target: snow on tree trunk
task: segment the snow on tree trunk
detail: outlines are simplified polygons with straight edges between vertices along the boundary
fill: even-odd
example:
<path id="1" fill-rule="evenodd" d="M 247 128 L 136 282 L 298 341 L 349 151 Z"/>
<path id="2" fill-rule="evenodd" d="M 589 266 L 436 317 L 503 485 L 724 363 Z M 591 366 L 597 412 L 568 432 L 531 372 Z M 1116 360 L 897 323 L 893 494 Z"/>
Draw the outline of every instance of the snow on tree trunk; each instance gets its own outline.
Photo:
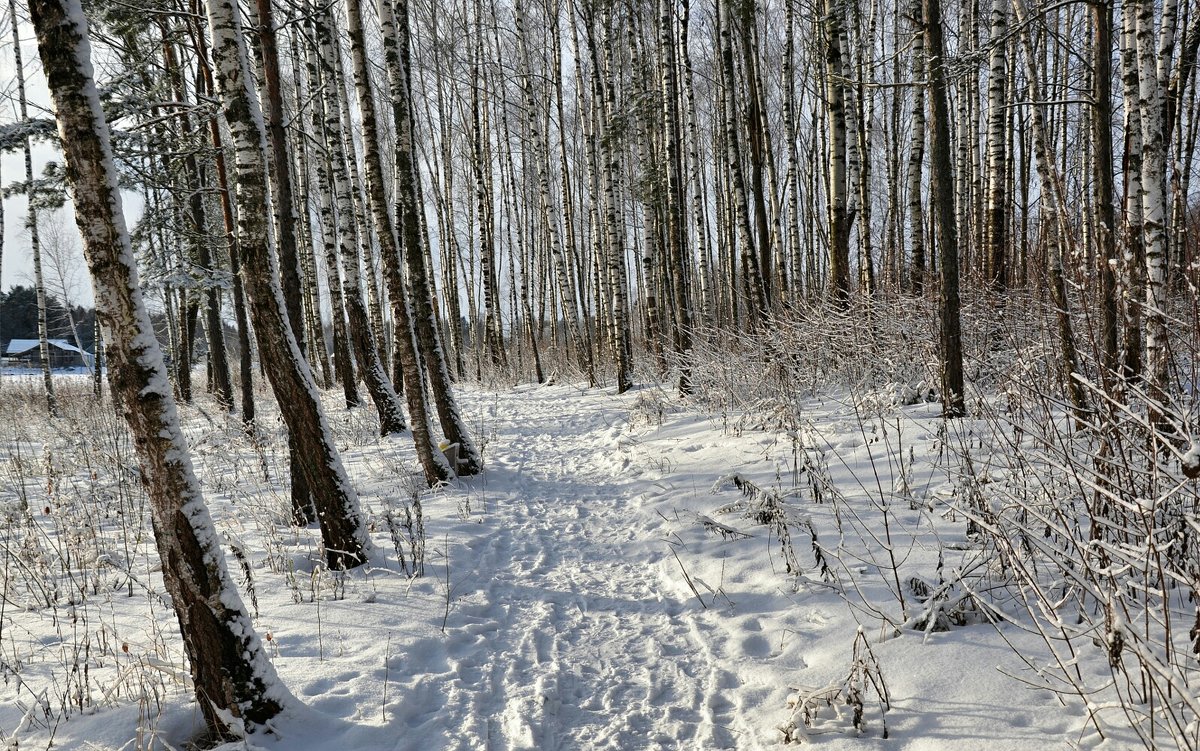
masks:
<path id="1" fill-rule="evenodd" d="M 258 102 L 250 84 L 249 65 L 241 23 L 233 0 L 208 0 L 208 14 L 213 40 L 213 58 L 222 105 L 235 147 L 238 191 L 238 239 L 243 263 L 242 270 L 261 357 L 300 461 L 292 463 L 305 478 L 316 507 L 328 563 L 333 570 L 363 565 L 369 544 L 356 494 L 345 471 L 322 410 L 311 371 L 289 326 L 275 261 L 267 231 L 268 207 L 266 192 L 265 130 Z"/>
<path id="2" fill-rule="evenodd" d="M 408 295 L 401 273 L 401 262 L 397 234 L 388 210 L 376 112 L 367 64 L 360 0 L 348 0 L 346 7 L 355 85 L 361 118 L 361 131 L 369 202 L 374 221 L 397 334 L 397 352 L 417 454 L 424 471 L 426 481 L 431 484 L 447 480 L 451 475 L 451 469 L 434 442 L 434 431 L 425 392 L 419 351 L 413 324 Z"/>
<path id="3" fill-rule="evenodd" d="M 482 459 L 472 440 L 453 393 L 451 379 L 441 343 L 432 294 L 432 283 L 426 263 L 428 243 L 421 224 L 422 194 L 416 159 L 416 138 L 412 102 L 408 6 L 407 0 L 398 0 L 394 15 L 390 0 L 379 0 L 378 10 L 383 38 L 384 62 L 388 77 L 397 141 L 395 156 L 397 217 L 406 265 L 414 329 L 434 403 L 444 435 L 449 443 L 458 445 L 458 466 L 450 468 L 461 475 L 477 475 L 483 468 Z"/>
<path id="4" fill-rule="evenodd" d="M 324 134 L 329 152 L 330 170 L 333 180 L 332 191 L 336 202 L 337 238 L 343 273 L 343 297 L 349 322 L 349 332 L 359 368 L 380 419 L 381 433 L 385 435 L 402 432 L 406 429 L 401 402 L 387 374 L 361 290 L 358 226 L 352 198 L 353 187 L 348 174 L 344 134 L 350 125 L 343 101 L 341 53 L 332 31 L 332 23 L 327 12 L 315 14 L 314 23 L 323 80 L 321 89 L 325 118 Z"/>
<path id="5" fill-rule="evenodd" d="M 124 220 L 107 126 L 92 73 L 86 23 L 78 0 L 32 0 L 30 8 L 55 109 L 79 228 L 93 282 L 97 312 L 106 332 L 111 382 L 135 440 L 144 482 L 151 504 L 151 515 L 165 583 L 180 625 L 200 710 L 211 730 L 221 736 L 226 730 L 221 714 L 238 717 L 248 730 L 266 726 L 291 699 L 278 680 L 225 566 L 217 533 L 204 503 L 179 423 L 163 360 L 142 296 L 135 262 Z"/>

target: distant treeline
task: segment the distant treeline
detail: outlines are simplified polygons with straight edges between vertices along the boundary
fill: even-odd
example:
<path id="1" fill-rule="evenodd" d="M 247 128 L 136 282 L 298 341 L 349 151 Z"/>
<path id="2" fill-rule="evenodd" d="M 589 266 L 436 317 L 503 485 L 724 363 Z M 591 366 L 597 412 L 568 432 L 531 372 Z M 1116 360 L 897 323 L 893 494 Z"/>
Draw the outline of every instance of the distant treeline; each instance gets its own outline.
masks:
<path id="1" fill-rule="evenodd" d="M 15 286 L 6 292 L 0 291 L 0 347 L 7 349 L 8 342 L 13 339 L 38 339 L 38 310 L 36 293 L 33 287 Z M 71 330 L 71 320 L 75 324 L 79 341 L 85 350 L 94 352 L 94 309 L 81 306 L 73 306 L 69 309 L 58 299 L 52 295 L 47 295 L 47 314 L 49 338 L 63 339 L 73 344 L 76 340 Z"/>

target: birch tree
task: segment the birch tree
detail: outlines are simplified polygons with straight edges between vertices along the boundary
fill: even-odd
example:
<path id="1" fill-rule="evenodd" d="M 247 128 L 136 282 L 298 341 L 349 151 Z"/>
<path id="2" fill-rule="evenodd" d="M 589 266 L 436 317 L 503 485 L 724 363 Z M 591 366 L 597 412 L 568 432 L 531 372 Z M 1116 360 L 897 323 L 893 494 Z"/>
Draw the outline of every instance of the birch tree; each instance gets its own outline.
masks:
<path id="1" fill-rule="evenodd" d="M 366 43 L 359 0 L 347 0 L 347 21 L 356 95 L 361 119 L 364 164 L 369 203 L 376 230 L 396 331 L 397 360 L 401 369 L 410 422 L 417 453 L 427 481 L 432 484 L 450 479 L 452 469 L 435 444 L 434 431 L 425 390 L 420 357 L 408 294 L 401 276 L 399 237 L 388 210 L 378 122 L 366 57 Z"/>
<path id="2" fill-rule="evenodd" d="M 397 218 L 408 276 L 413 328 L 442 429 L 448 442 L 458 445 L 458 465 L 450 469 L 458 474 L 472 475 L 482 471 L 482 461 L 458 408 L 441 342 L 432 296 L 432 281 L 424 259 L 428 254 L 427 239 L 422 226 L 420 214 L 423 210 L 423 198 L 416 160 L 408 8 L 407 0 L 397 0 L 394 14 L 390 0 L 379 0 L 378 9 L 383 38 L 384 61 L 387 72 L 397 139 L 395 155 Z"/>
<path id="3" fill-rule="evenodd" d="M 238 191 L 238 240 L 243 262 L 242 270 L 261 356 L 290 436 L 297 442 L 299 468 L 313 497 L 329 566 L 335 570 L 363 565 L 370 546 L 355 492 L 344 469 L 320 404 L 313 375 L 291 330 L 278 280 L 278 269 L 268 233 L 266 134 L 256 95 L 251 84 L 249 61 L 240 16 L 233 0 L 208 0 L 207 7 L 213 42 L 213 59 L 222 106 L 235 147 Z"/>
<path id="4" fill-rule="evenodd" d="M 953 198 L 953 177 L 946 73 L 940 0 L 923 0 L 924 32 L 929 58 L 929 111 L 931 178 L 931 204 L 935 212 L 939 257 L 939 329 L 943 415 L 950 418 L 966 415 L 962 355 L 959 288 L 958 241 Z"/>
<path id="5" fill-rule="evenodd" d="M 164 363 L 143 299 L 124 217 L 107 123 L 92 74 L 87 25 L 78 0 L 31 0 L 30 7 L 42 63 L 48 79 L 74 200 L 76 222 L 83 237 L 97 308 L 106 333 L 111 382 L 135 440 L 165 583 L 181 631 L 199 709 L 210 730 L 219 738 L 231 732 L 221 715 L 240 719 L 247 731 L 266 727 L 292 699 L 278 680 L 225 565 L 223 553 L 192 468 L 187 444 L 181 430 Z"/>
<path id="6" fill-rule="evenodd" d="M 48 412 L 53 417 L 58 417 L 60 413 L 52 375 L 47 314 L 47 301 L 39 234 L 38 217 L 37 186 L 34 179 L 31 138 L 28 127 L 29 119 L 24 66 L 19 35 L 19 25 L 15 0 L 9 0 L 17 90 L 17 101 L 19 116 L 25 131 L 21 139 L 25 166 L 25 192 L 27 203 L 27 212 L 25 226 L 28 233 L 38 306 L 38 330 L 40 367 Z"/>

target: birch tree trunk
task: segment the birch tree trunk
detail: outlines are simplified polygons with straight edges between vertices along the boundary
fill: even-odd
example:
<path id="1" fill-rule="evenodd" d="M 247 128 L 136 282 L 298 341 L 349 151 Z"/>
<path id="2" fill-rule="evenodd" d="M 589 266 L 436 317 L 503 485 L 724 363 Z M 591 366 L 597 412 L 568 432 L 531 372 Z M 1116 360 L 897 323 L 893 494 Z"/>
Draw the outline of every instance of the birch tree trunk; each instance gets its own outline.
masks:
<path id="1" fill-rule="evenodd" d="M 669 263 L 672 304 L 676 318 L 674 343 L 679 362 L 679 377 L 677 386 L 681 396 L 692 392 L 691 376 L 692 322 L 691 298 L 687 283 L 689 268 L 686 255 L 685 218 L 685 190 L 682 165 L 679 102 L 673 14 L 674 3 L 669 0 L 659 0 L 659 31 L 661 54 L 660 92 L 662 101 L 661 113 L 666 162 L 665 174 L 667 259 Z"/>
<path id="2" fill-rule="evenodd" d="M 1022 28 L 1021 38 L 1026 66 L 1026 79 L 1030 103 L 1035 166 L 1040 180 L 1039 201 L 1042 215 L 1042 236 L 1046 244 L 1046 269 L 1049 280 L 1051 299 L 1055 309 L 1058 325 L 1059 345 L 1066 391 L 1077 414 L 1082 416 L 1087 408 L 1086 393 L 1077 377 L 1079 367 L 1064 273 L 1063 251 L 1069 225 L 1062 213 L 1064 201 L 1061 178 L 1052 149 L 1043 111 L 1044 106 L 1027 12 L 1023 0 L 1012 0 L 1012 4 Z"/>
<path id="3" fill-rule="evenodd" d="M 571 345 L 575 350 L 581 368 L 592 383 L 594 378 L 590 349 L 585 342 L 578 314 L 578 304 L 558 227 L 558 219 L 551 204 L 549 169 L 549 150 L 548 135 L 539 128 L 532 77 L 532 62 L 523 21 L 525 12 L 519 0 L 514 1 L 514 16 L 519 54 L 524 69 L 520 79 L 527 118 L 526 122 L 535 152 L 536 176 L 541 217 L 549 237 L 550 254 L 560 300 L 563 318 Z"/>
<path id="4" fill-rule="evenodd" d="M 259 105 L 250 82 L 248 57 L 241 23 L 234 0 L 207 0 L 208 14 L 213 42 L 213 58 L 223 110 L 235 145 L 238 192 L 238 236 L 243 262 L 242 269 L 260 354 L 286 425 L 295 444 L 300 474 L 305 478 L 315 506 L 330 569 L 350 568 L 364 564 L 370 546 L 355 492 L 344 469 L 323 412 L 313 376 L 289 324 L 267 228 L 267 195 L 266 134 Z"/>
<path id="5" fill-rule="evenodd" d="M 604 77 L 611 55 L 611 31 L 606 13 L 597 14 L 594 4 L 588 2 L 585 35 L 591 64 L 592 118 L 592 143 L 596 156 L 594 190 L 598 199 L 605 240 L 603 271 L 601 277 L 605 284 L 608 315 L 609 342 L 617 369 L 617 391 L 623 393 L 633 387 L 632 373 L 633 357 L 628 320 L 628 304 L 625 262 L 625 244 L 622 234 L 616 182 L 619 162 L 610 133 L 614 112 L 612 82 Z"/>
<path id="6" fill-rule="evenodd" d="M 261 85 L 266 96 L 267 104 L 265 123 L 269 160 L 266 166 L 270 180 L 271 207 L 276 227 L 276 258 L 287 324 L 303 358 L 307 359 L 308 344 L 306 337 L 297 225 L 290 165 L 289 147 L 283 125 L 284 115 L 278 49 L 271 0 L 256 0 L 249 10 L 257 15 L 257 58 L 260 63 Z M 289 435 L 289 455 L 291 471 L 291 492 L 293 516 L 297 523 L 306 524 L 315 520 L 315 508 L 302 466 L 303 459 L 297 437 Z"/>
<path id="7" fill-rule="evenodd" d="M 923 29 L 921 0 L 912 0 L 911 14 L 915 28 L 912 40 L 912 78 L 918 83 L 914 87 L 911 117 L 911 143 L 906 169 L 910 246 L 909 287 L 913 294 L 920 295 L 924 292 L 926 269 L 925 219 L 922 202 L 922 175 L 926 134 L 924 81 L 929 75 L 925 51 L 925 37 Z"/>
<path id="8" fill-rule="evenodd" d="M 848 153 L 847 112 L 843 79 L 842 20 L 833 0 L 826 0 L 822 25 L 822 39 L 825 62 L 825 97 L 829 144 L 828 155 L 829 267 L 829 294 L 837 304 L 844 304 L 850 293 L 849 246 L 854 215 L 850 200 L 850 182 Z"/>
<path id="9" fill-rule="evenodd" d="M 223 138 L 218 117 L 214 115 L 207 120 L 209 139 L 213 152 L 212 172 L 214 176 L 220 205 L 228 255 L 239 352 L 239 387 L 243 426 L 248 431 L 252 430 L 255 418 L 255 399 L 253 385 L 250 325 L 240 267 L 241 263 L 238 245 L 232 195 L 229 185 Z M 216 93 L 201 17 L 190 18 L 196 48 L 197 80 L 197 97 L 215 97 Z"/>
<path id="10" fill-rule="evenodd" d="M 242 721 L 248 731 L 263 728 L 292 700 L 277 678 L 225 565 L 219 541 L 191 466 L 189 450 L 181 430 L 162 357 L 142 296 L 132 249 L 125 225 L 107 123 L 91 73 L 91 54 L 83 12 L 77 0 L 31 0 L 30 8 L 57 118 L 69 183 L 73 189 L 76 221 L 84 240 L 84 251 L 92 277 L 98 316 L 106 329 L 111 382 L 134 439 L 150 504 L 153 527 L 165 584 L 181 630 L 199 709 L 212 733 L 224 738 L 230 730 L 218 714 L 226 712 Z"/>
<path id="11" fill-rule="evenodd" d="M 1122 91 L 1125 114 L 1125 142 L 1123 164 L 1124 181 L 1125 249 L 1122 261 L 1122 294 L 1125 322 L 1123 344 L 1122 377 L 1131 384 L 1144 376 L 1142 334 L 1145 251 L 1142 215 L 1142 133 L 1139 121 L 1138 104 L 1139 76 L 1136 45 L 1137 15 L 1137 2 L 1123 2 L 1122 7 L 1121 49 Z"/>
<path id="12" fill-rule="evenodd" d="M 323 132 L 329 157 L 329 169 L 332 179 L 332 192 L 336 202 L 336 233 L 342 271 L 342 296 L 349 324 L 348 332 L 360 372 L 379 417 L 381 434 L 387 435 L 406 430 L 401 402 L 388 376 L 361 289 L 360 267 L 361 263 L 359 230 L 352 198 L 354 188 L 349 176 L 345 146 L 350 125 L 344 94 L 341 53 L 328 9 L 313 9 L 313 22 L 322 78 L 321 94 L 325 119 Z"/>
<path id="13" fill-rule="evenodd" d="M 27 213 L 25 225 L 29 235 L 37 308 L 37 324 L 42 377 L 48 412 L 51 417 L 58 417 L 60 412 L 53 381 L 47 314 L 47 296 L 44 279 L 39 233 L 37 200 L 32 161 L 32 143 L 27 130 L 22 139 L 25 170 L 25 193 L 27 201 Z M 27 124 L 29 119 L 27 103 L 24 68 L 19 35 L 19 27 L 15 0 L 9 0 L 9 7 L 12 31 L 17 90 L 17 100 L 19 115 L 22 124 Z"/>
<path id="14" fill-rule="evenodd" d="M 413 326 L 440 423 L 447 441 L 458 446 L 458 465 L 450 468 L 455 474 L 474 475 L 482 471 L 482 459 L 471 438 L 454 396 L 449 372 L 441 343 L 432 296 L 432 282 L 426 264 L 428 244 L 421 220 L 423 205 L 420 177 L 417 169 L 409 33 L 408 0 L 397 0 L 394 15 L 391 0 L 379 0 L 378 8 L 383 38 L 384 61 L 388 76 L 397 141 L 395 154 L 397 218 L 406 265 L 412 305 Z"/>
<path id="15" fill-rule="evenodd" d="M 340 113 L 335 109 L 331 118 L 326 109 L 329 105 L 329 79 L 321 81 L 316 40 L 306 46 L 305 65 L 312 94 L 310 121 L 319 151 L 314 160 L 316 172 L 320 235 L 328 284 L 333 338 L 334 365 L 342 386 L 346 407 L 353 408 L 361 404 L 357 388 L 354 359 L 351 354 L 350 335 L 347 329 L 346 303 L 344 299 L 341 264 L 339 256 L 338 230 L 335 218 L 335 199 L 333 195 L 333 173 L 332 143 L 336 142 L 340 148 Z"/>
<path id="16" fill-rule="evenodd" d="M 989 59 L 987 134 L 987 184 L 985 277 L 995 291 L 1002 292 L 1007 288 L 1009 278 L 1006 259 L 1008 215 L 1006 190 L 1007 176 L 1007 103 L 1006 99 L 1007 81 L 1006 38 L 1008 31 L 1008 0 L 992 0 L 990 24 L 990 41 L 991 49 Z"/>
<path id="17" fill-rule="evenodd" d="M 1145 255 L 1145 345 L 1147 385 L 1155 412 L 1150 416 L 1155 423 L 1164 419 L 1161 410 L 1165 407 L 1169 359 L 1166 324 L 1167 228 L 1169 197 L 1167 184 L 1166 97 L 1173 55 L 1177 0 L 1163 0 L 1160 24 L 1156 24 L 1156 3 L 1151 0 L 1137 0 L 1135 44 L 1137 52 L 1138 84 L 1137 108 L 1141 130 L 1141 201 Z"/>
<path id="18" fill-rule="evenodd" d="M 1120 326 L 1117 295 L 1116 274 L 1118 262 L 1116 239 L 1115 195 L 1113 169 L 1114 155 L 1112 128 L 1113 124 L 1112 77 L 1113 24 L 1111 0 L 1096 0 L 1091 5 L 1094 68 L 1092 97 L 1093 101 L 1092 133 L 1094 142 L 1093 178 L 1098 251 L 1097 258 L 1101 320 L 1102 363 L 1106 375 L 1117 373 L 1120 366 L 1118 335 Z"/>
<path id="19" fill-rule="evenodd" d="M 733 57 L 731 0 L 719 0 L 716 19 L 719 42 L 719 66 L 724 95 L 723 116 L 727 174 L 732 186 L 732 205 L 737 241 L 741 251 L 741 267 L 749 298 L 749 310 L 748 319 L 752 329 L 760 325 L 767 314 L 767 302 L 762 273 L 752 231 L 745 179 L 742 167 L 740 141 L 734 93 L 736 89 L 736 74 Z"/>
<path id="20" fill-rule="evenodd" d="M 939 302 L 939 321 L 943 415 L 949 419 L 966 415 L 962 358 L 959 291 L 958 240 L 953 198 L 954 190 L 951 151 L 949 112 L 947 98 L 940 0 L 923 0 L 925 36 L 929 57 L 931 200 L 936 216 L 940 279 Z"/>
<path id="21" fill-rule="evenodd" d="M 347 0 L 346 9 L 355 84 L 362 126 L 362 139 L 369 204 L 374 220 L 395 325 L 397 358 L 401 371 L 416 451 L 427 481 L 430 485 L 448 480 L 452 471 L 443 455 L 437 448 L 426 396 L 419 352 L 407 294 L 401 274 L 401 262 L 398 236 L 388 211 L 375 105 L 367 65 L 365 40 L 359 0 Z"/>

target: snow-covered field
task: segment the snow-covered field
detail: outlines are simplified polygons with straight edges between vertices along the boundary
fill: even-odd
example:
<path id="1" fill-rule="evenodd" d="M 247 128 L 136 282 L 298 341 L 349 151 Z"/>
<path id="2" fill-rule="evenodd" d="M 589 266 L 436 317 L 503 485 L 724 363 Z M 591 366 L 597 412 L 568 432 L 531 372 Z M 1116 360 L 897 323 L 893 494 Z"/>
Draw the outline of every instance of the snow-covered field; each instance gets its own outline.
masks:
<path id="1" fill-rule="evenodd" d="M 322 568 L 317 530 L 290 527 L 278 425 L 266 414 L 256 442 L 209 408 L 183 410 L 209 504 L 229 542 L 228 559 L 283 680 L 296 699 L 271 735 L 252 738 L 248 747 L 292 751 L 327 749 L 755 749 L 806 738 L 825 749 L 951 749 L 1128 748 L 1133 740 L 1115 711 L 1092 723 L 1084 706 L 1033 687 L 1047 647 L 1019 618 L 960 608 L 931 628 L 930 592 L 979 560 L 964 517 L 952 510 L 960 468 L 953 444 L 971 441 L 972 421 L 960 421 L 947 436 L 936 405 L 922 403 L 864 413 L 862 403 L 837 395 L 803 401 L 787 421 L 737 410 L 685 405 L 669 392 L 646 387 L 624 395 L 569 386 L 521 386 L 496 390 L 467 387 L 459 396 L 485 456 L 486 472 L 433 492 L 422 489 L 408 436 L 378 440 L 370 412 L 329 409 L 345 460 L 371 518 L 376 554 L 371 566 L 341 578 Z M 128 441 L 119 422 L 81 396 L 73 414 L 48 428 L 12 420 L 0 433 L 0 492 L 7 517 L 3 569 L 8 588 L 0 612 L 0 739 L 13 749 L 182 749 L 203 725 L 188 686 L 173 616 L 164 601 Z M 1103 649 L 1078 655 L 1078 670 L 1101 677 L 1109 671 Z M 81 419 L 97 446 L 82 447 Z"/>

